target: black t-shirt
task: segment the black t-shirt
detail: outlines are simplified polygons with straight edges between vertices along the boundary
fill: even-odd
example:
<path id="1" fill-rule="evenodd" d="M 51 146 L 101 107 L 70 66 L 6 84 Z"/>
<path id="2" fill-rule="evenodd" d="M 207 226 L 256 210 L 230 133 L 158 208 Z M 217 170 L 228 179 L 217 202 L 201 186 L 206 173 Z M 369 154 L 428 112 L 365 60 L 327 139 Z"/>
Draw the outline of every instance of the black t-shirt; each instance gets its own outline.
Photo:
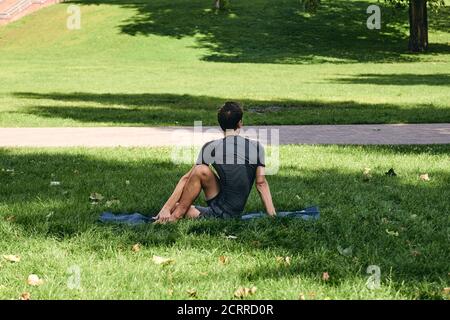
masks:
<path id="1" fill-rule="evenodd" d="M 212 168 L 218 180 L 220 187 L 220 192 L 218 196 L 217 203 L 223 211 L 233 216 L 240 215 L 243 211 L 256 176 L 256 168 L 259 166 L 265 166 L 265 154 L 263 146 L 258 142 L 239 136 L 229 136 L 222 139 L 214 140 L 207 143 L 203 146 L 199 155 L 196 163 L 208 165 Z"/>

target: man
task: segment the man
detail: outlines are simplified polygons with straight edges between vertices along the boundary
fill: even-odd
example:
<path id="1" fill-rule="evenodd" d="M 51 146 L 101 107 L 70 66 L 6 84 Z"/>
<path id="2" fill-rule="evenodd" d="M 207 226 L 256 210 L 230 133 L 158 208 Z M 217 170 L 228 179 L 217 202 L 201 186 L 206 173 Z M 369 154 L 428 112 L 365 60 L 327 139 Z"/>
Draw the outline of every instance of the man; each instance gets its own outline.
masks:
<path id="1" fill-rule="evenodd" d="M 202 148 L 196 163 L 179 181 L 173 193 L 160 211 L 157 217 L 157 222 L 163 223 L 176 221 L 184 217 L 191 218 L 222 218 L 239 217 L 243 211 L 254 182 L 269 216 L 275 216 L 276 212 L 272 200 L 270 189 L 265 176 L 264 149 L 261 144 L 238 135 L 243 125 L 243 110 L 237 102 L 227 102 L 218 110 L 218 122 L 224 133 L 224 138 L 206 143 Z M 208 206 L 204 207 L 192 205 L 203 189 Z"/>

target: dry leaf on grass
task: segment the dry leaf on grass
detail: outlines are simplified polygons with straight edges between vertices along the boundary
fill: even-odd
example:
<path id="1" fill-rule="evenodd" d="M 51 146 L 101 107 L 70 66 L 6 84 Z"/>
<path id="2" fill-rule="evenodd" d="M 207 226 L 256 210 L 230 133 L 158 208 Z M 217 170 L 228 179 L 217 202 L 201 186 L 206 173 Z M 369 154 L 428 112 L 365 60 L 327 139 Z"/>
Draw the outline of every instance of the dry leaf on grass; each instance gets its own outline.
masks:
<path id="1" fill-rule="evenodd" d="M 450 287 L 447 287 L 443 289 L 443 293 L 447 295 L 449 295 L 450 293 Z"/>
<path id="2" fill-rule="evenodd" d="M 29 292 L 23 292 L 20 297 L 20 300 L 30 300 L 31 298 L 31 296 Z"/>
<path id="3" fill-rule="evenodd" d="M 135 243 L 132 247 L 132 251 L 135 252 L 139 252 L 141 250 L 141 246 L 138 242 L 136 245 Z"/>
<path id="4" fill-rule="evenodd" d="M 170 258 L 166 258 L 154 255 L 152 259 L 152 260 L 155 264 L 162 265 L 167 265 L 175 262 L 175 260 Z"/>
<path id="5" fill-rule="evenodd" d="M 106 201 L 106 207 L 108 207 L 108 208 L 116 205 L 120 205 L 121 202 L 119 201 L 121 200 L 115 199 L 111 200 Z"/>
<path id="6" fill-rule="evenodd" d="M 28 276 L 27 280 L 27 284 L 31 286 L 39 286 L 43 284 L 44 282 L 43 280 L 38 277 L 38 275 L 34 274 L 32 274 Z"/>
<path id="7" fill-rule="evenodd" d="M 422 174 L 419 176 L 420 180 L 425 181 L 430 181 L 429 175 L 426 173 L 424 174 Z"/>
<path id="8" fill-rule="evenodd" d="M 103 200 L 105 198 L 99 193 L 94 192 L 93 194 L 92 192 L 89 198 L 89 199 L 91 202 L 92 203 L 97 203 Z"/>
<path id="9" fill-rule="evenodd" d="M 228 263 L 229 262 L 229 258 L 227 256 L 221 255 L 219 258 L 219 262 L 224 265 Z"/>
<path id="10" fill-rule="evenodd" d="M 234 297 L 241 299 L 247 297 L 256 293 L 257 289 L 254 285 L 253 287 L 249 288 L 245 287 L 239 287 L 234 293 Z"/>
<path id="11" fill-rule="evenodd" d="M 327 272 L 323 272 L 322 276 L 322 280 L 324 281 L 328 281 L 330 278 L 329 273 Z"/>
<path id="12" fill-rule="evenodd" d="M 363 180 L 365 181 L 369 181 L 372 177 L 371 172 L 370 174 L 371 168 L 365 168 L 363 172 Z"/>
<path id="13" fill-rule="evenodd" d="M 21 259 L 20 256 L 14 255 L 3 255 L 3 258 L 8 261 L 11 262 L 17 263 L 20 262 Z"/>
<path id="14" fill-rule="evenodd" d="M 413 250 L 412 252 L 411 250 L 411 255 L 415 257 L 422 255 L 421 254 L 421 252 L 417 250 Z"/>
<path id="15" fill-rule="evenodd" d="M 291 258 L 288 256 L 285 257 L 279 256 L 277 258 L 276 256 L 276 261 L 281 264 L 283 264 L 287 266 L 289 266 L 291 263 Z"/>
<path id="16" fill-rule="evenodd" d="M 300 300 L 306 300 L 305 295 L 304 294 L 300 294 L 298 298 Z"/>
<path id="17" fill-rule="evenodd" d="M 399 236 L 399 232 L 395 231 L 391 231 L 387 229 L 385 230 L 387 234 L 393 236 L 397 237 Z"/>
<path id="18" fill-rule="evenodd" d="M 186 291 L 190 297 L 197 297 L 197 293 L 196 289 L 192 289 L 194 288 L 190 289 L 189 289 Z"/>

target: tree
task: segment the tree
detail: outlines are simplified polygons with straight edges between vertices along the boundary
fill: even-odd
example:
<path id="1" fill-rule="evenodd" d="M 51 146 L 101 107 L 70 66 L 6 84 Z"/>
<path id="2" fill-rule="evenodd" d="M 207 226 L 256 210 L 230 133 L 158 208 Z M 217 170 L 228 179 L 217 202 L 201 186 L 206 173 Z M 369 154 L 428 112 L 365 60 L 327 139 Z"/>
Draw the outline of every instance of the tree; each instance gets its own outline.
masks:
<path id="1" fill-rule="evenodd" d="M 229 0 L 214 0 L 214 8 L 217 10 L 222 10 L 227 8 L 229 4 L 228 1 Z"/>
<path id="2" fill-rule="evenodd" d="M 432 9 L 436 9 L 442 6 L 445 6 L 445 0 L 384 0 L 387 2 L 399 8 L 409 7 L 409 27 L 410 31 L 409 42 L 409 50 L 412 52 L 422 52 L 428 50 L 428 7 Z M 320 0 L 301 0 L 301 2 L 307 11 L 315 11 L 320 3 Z"/>
<path id="3" fill-rule="evenodd" d="M 408 5 L 409 9 L 409 50 L 412 52 L 422 52 L 428 50 L 428 7 L 434 9 L 445 5 L 444 0 L 384 0 L 396 6 L 402 7 Z"/>

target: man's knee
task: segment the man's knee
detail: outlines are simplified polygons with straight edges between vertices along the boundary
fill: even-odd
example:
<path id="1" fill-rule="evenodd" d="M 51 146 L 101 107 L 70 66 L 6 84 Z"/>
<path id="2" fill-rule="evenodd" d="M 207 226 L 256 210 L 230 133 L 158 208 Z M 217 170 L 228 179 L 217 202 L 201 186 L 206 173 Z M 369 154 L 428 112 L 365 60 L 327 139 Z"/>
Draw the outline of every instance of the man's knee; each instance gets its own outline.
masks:
<path id="1" fill-rule="evenodd" d="M 206 165 L 202 164 L 196 166 L 193 173 L 199 177 L 203 180 L 204 179 L 210 178 L 213 175 L 210 168 Z"/>

